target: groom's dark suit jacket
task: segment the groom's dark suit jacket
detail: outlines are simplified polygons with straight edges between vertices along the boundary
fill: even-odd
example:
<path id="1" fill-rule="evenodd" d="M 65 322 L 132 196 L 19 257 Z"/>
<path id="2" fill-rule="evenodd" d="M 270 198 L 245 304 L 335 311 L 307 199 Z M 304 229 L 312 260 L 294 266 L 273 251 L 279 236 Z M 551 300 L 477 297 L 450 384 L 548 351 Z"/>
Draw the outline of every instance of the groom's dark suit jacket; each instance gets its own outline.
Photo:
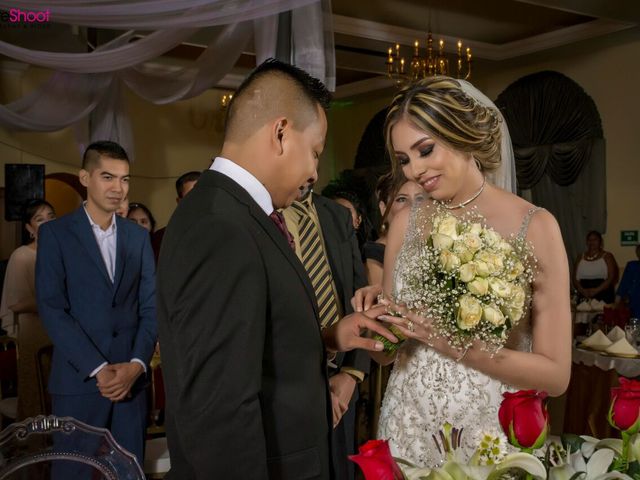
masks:
<path id="1" fill-rule="evenodd" d="M 173 480 L 208 479 L 330 479 L 330 435 L 331 413 L 329 408 L 325 352 L 319 329 L 314 293 L 305 271 L 281 232 L 247 192 L 231 179 L 217 172 L 205 171 L 194 189 L 179 205 L 170 222 L 163 240 L 158 269 L 158 311 L 160 340 L 167 399 L 167 432 L 172 468 L 166 478 Z"/>

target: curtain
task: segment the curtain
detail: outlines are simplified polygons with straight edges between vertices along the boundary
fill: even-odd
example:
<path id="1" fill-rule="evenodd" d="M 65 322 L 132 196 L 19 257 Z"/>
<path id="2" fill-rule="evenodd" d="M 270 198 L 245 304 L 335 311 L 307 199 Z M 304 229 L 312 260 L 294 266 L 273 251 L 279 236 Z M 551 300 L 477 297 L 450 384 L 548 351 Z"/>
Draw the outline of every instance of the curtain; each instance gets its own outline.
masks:
<path id="1" fill-rule="evenodd" d="M 508 87 L 496 100 L 496 104 L 502 111 L 509 128 L 514 148 L 518 185 L 521 195 L 536 204 L 549 210 L 559 222 L 570 262 L 574 261 L 578 254 L 584 250 L 586 232 L 593 230 L 605 233 L 607 220 L 606 201 L 606 153 L 600 116 L 594 102 L 576 82 L 557 72 L 544 71 L 521 78 Z"/>
<path id="2" fill-rule="evenodd" d="M 290 51 L 298 52 L 290 61 L 325 82 L 332 91 L 335 87 L 335 59 L 332 42 L 331 7 L 329 0 L 175 0 L 91 1 L 59 0 L 47 7 L 52 21 L 102 27 L 131 29 L 89 53 L 66 53 L 32 50 L 0 41 L 0 54 L 29 64 L 53 69 L 54 73 L 48 81 L 19 100 L 0 106 L 0 125 L 12 130 L 53 131 L 74 125 L 91 114 L 90 130 L 76 127 L 81 145 L 92 139 L 108 139 L 121 143 L 133 158 L 133 141 L 127 111 L 122 98 L 124 86 L 154 104 L 165 104 L 194 97 L 217 84 L 233 67 L 254 35 L 258 61 L 275 56 L 281 34 L 277 17 L 283 13 L 291 16 L 291 25 L 285 32 L 291 43 Z M 191 66 L 162 73 L 144 64 L 188 40 L 200 27 L 216 27 L 212 41 Z M 19 0 L 14 2 L 0 2 L 0 9 L 42 10 L 42 3 L 29 0 Z M 136 29 L 151 29 L 155 31 L 136 39 Z"/>

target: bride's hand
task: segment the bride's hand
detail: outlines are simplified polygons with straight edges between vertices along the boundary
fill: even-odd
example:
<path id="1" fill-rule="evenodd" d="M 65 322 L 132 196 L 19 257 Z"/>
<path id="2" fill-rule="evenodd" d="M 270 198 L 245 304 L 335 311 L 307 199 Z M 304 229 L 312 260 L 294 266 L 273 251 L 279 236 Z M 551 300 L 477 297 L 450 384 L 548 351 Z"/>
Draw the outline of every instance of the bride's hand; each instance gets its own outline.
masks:
<path id="1" fill-rule="evenodd" d="M 469 349 L 459 350 L 450 346 L 447 340 L 443 337 L 439 336 L 433 327 L 433 319 L 418 314 L 410 311 L 405 306 L 393 305 L 388 308 L 389 315 L 378 317 L 383 321 L 393 324 L 405 337 L 415 339 L 444 355 L 461 362 Z M 479 343 L 479 341 L 475 341 L 474 347 Z"/>
<path id="2" fill-rule="evenodd" d="M 388 314 L 378 318 L 396 326 L 401 333 L 406 337 L 415 339 L 430 346 L 433 346 L 435 335 L 432 325 L 432 319 L 418 314 L 409 310 L 406 306 L 390 303 L 387 307 Z"/>

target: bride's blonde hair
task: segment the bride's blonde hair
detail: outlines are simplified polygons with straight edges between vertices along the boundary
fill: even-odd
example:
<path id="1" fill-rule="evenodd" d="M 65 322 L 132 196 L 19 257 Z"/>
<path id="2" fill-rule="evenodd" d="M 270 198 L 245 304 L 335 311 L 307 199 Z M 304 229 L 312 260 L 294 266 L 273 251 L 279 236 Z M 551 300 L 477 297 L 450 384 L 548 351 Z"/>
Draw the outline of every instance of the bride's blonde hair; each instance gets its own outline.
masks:
<path id="1" fill-rule="evenodd" d="M 392 160 L 394 173 L 401 170 L 396 158 L 391 139 L 391 131 L 394 125 L 404 118 L 416 127 L 455 150 L 471 154 L 479 163 L 483 171 L 493 171 L 501 165 L 501 143 L 500 116 L 495 109 L 482 104 L 463 91 L 459 82 L 449 77 L 438 76 L 417 81 L 403 88 L 394 98 L 387 114 L 384 129 L 387 149 Z"/>

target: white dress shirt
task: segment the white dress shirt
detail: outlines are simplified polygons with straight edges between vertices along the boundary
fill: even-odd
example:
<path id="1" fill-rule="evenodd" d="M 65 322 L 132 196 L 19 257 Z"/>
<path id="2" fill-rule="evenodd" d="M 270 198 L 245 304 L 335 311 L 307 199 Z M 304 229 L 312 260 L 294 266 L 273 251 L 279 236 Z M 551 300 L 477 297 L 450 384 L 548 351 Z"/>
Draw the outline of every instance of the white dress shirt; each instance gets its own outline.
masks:
<path id="1" fill-rule="evenodd" d="M 223 157 L 216 157 L 210 167 L 210 170 L 219 172 L 233 180 L 245 190 L 268 216 L 274 211 L 272 200 L 270 195 L 266 188 L 262 185 L 258 179 L 245 169 L 232 161 Z"/>
<path id="2" fill-rule="evenodd" d="M 117 248 L 117 233 L 116 216 L 114 212 L 111 223 L 104 231 L 100 226 L 94 222 L 86 208 L 86 201 L 83 205 L 91 227 L 109 276 L 112 282 L 114 281 L 115 273 L 116 256 Z M 90 377 L 94 377 L 100 370 L 108 364 L 108 362 L 104 362 L 91 372 Z M 130 361 L 138 363 L 143 367 L 144 372 L 146 373 L 146 366 L 144 362 L 138 358 L 134 358 Z"/>
<path id="3" fill-rule="evenodd" d="M 117 245 L 117 227 L 114 213 L 111 220 L 111 224 L 104 231 L 99 225 L 94 222 L 86 208 L 86 201 L 84 205 L 85 212 L 89 220 L 94 235 L 109 276 L 112 282 L 114 281 L 116 257 Z"/>

